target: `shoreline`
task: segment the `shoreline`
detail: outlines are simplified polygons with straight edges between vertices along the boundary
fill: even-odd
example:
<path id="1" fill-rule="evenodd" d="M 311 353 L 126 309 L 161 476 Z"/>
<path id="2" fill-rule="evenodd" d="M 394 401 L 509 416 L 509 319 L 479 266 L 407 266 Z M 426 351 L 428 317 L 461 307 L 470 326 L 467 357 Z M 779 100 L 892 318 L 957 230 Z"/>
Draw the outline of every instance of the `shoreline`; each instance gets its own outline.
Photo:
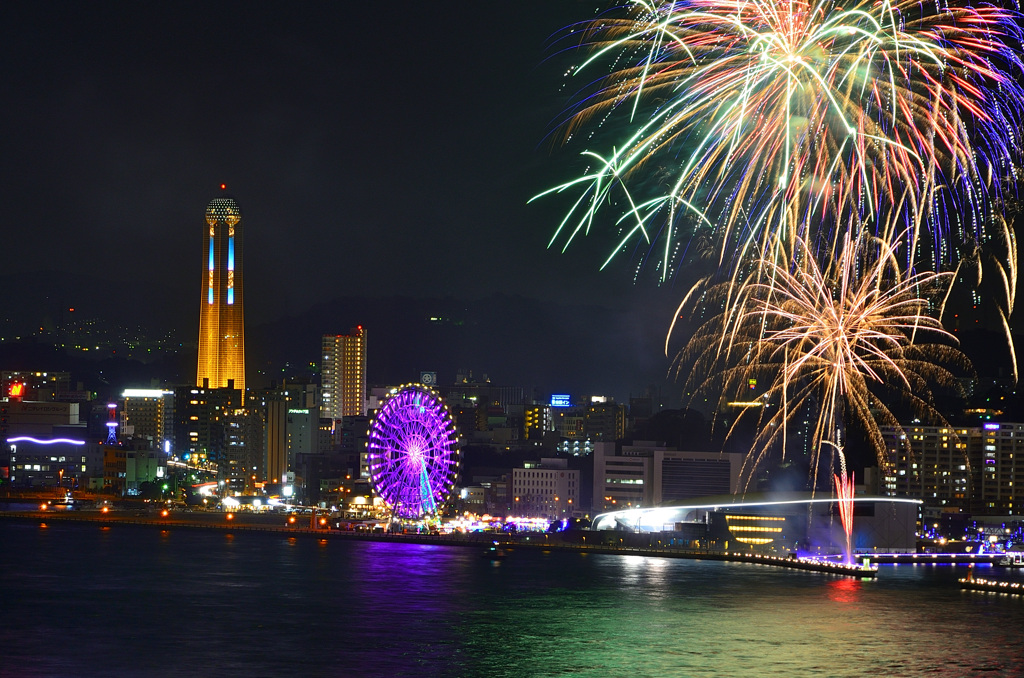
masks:
<path id="1" fill-rule="evenodd" d="M 494 547 L 510 551 L 520 548 L 539 550 L 556 550 L 613 555 L 633 555 L 698 560 L 712 560 L 756 564 L 849 577 L 874 579 L 877 573 L 877 566 L 848 565 L 829 561 L 789 558 L 740 552 L 687 549 L 670 546 L 634 546 L 586 543 L 587 534 L 579 533 L 583 542 L 571 542 L 562 538 L 563 533 L 492 533 L 480 532 L 445 535 L 414 533 L 403 534 L 349 531 L 293 525 L 284 525 L 251 519 L 268 517 L 235 513 L 236 519 L 228 519 L 225 513 L 196 513 L 183 520 L 180 513 L 165 517 L 157 515 L 129 515 L 124 511 L 101 512 L 97 511 L 34 511 L 0 512 L 0 518 L 25 522 L 54 522 L 92 524 L 107 527 L 120 525 L 143 527 L 203 529 L 225 532 L 249 532 L 330 539 L 484 548 Z M 603 533 L 593 533 L 603 540 Z M 280 522 L 279 516 L 274 516 L 276 522 Z"/>

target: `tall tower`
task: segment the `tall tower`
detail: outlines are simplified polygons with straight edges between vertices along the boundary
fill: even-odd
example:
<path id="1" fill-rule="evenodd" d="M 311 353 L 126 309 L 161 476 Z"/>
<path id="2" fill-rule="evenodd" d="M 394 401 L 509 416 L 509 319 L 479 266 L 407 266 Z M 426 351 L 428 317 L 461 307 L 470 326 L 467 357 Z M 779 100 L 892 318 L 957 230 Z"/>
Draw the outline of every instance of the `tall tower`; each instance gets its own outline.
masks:
<path id="1" fill-rule="evenodd" d="M 234 389 L 245 390 L 243 295 L 242 272 L 242 226 L 240 208 L 231 197 L 214 198 L 206 207 L 203 254 L 204 262 L 199 335 L 197 387 L 224 388 L 232 381 Z"/>
<path id="2" fill-rule="evenodd" d="M 367 342 L 366 330 L 361 326 L 352 329 L 348 335 L 323 335 L 322 340 L 322 368 L 321 372 L 322 402 L 321 417 L 338 419 L 365 415 Z"/>

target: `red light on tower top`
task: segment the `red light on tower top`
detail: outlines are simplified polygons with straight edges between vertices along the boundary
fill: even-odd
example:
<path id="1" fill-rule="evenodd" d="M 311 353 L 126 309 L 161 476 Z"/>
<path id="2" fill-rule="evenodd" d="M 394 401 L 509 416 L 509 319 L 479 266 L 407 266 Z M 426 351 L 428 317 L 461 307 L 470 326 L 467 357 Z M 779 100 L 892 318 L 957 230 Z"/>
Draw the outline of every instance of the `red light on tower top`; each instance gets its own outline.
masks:
<path id="1" fill-rule="evenodd" d="M 224 190 L 226 189 L 226 184 L 222 183 L 220 186 L 221 189 Z"/>

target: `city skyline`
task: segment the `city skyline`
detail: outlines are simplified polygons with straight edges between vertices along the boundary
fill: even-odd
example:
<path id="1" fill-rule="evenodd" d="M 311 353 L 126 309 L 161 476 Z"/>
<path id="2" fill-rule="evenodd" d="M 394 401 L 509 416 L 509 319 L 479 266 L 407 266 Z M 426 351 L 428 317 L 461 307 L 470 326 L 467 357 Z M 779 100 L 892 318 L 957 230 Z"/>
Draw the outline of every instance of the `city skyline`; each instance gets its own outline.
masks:
<path id="1" fill-rule="evenodd" d="M 0 27 L 3 216 L 0 327 L 0 529 L 5 640 L 0 675 L 162 675 L 186 673 L 425 675 L 1019 675 L 1024 664 L 1024 498 L 1024 393 L 1019 392 L 1012 316 L 1018 277 L 1015 224 L 1024 148 L 1024 15 L 1013 5 L 666 0 L 403 3 L 42 3 L 7 6 Z"/>

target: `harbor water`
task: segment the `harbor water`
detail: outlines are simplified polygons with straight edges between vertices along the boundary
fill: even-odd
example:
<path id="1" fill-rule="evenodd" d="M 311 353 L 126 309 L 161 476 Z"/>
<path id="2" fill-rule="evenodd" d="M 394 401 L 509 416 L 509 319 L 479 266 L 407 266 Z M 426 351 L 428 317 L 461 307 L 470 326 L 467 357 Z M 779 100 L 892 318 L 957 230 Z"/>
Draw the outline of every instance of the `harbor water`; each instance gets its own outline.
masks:
<path id="1" fill-rule="evenodd" d="M 961 591 L 957 583 L 967 568 L 930 565 L 881 566 L 877 580 L 869 581 L 741 563 L 517 549 L 496 560 L 477 548 L 318 539 L 314 537 L 119 526 L 0 521 L 0 676 L 511 676 L 908 676 L 1024 676 L 1024 597 Z M 977 567 L 978 576 L 1024 581 L 1024 572 Z"/>

